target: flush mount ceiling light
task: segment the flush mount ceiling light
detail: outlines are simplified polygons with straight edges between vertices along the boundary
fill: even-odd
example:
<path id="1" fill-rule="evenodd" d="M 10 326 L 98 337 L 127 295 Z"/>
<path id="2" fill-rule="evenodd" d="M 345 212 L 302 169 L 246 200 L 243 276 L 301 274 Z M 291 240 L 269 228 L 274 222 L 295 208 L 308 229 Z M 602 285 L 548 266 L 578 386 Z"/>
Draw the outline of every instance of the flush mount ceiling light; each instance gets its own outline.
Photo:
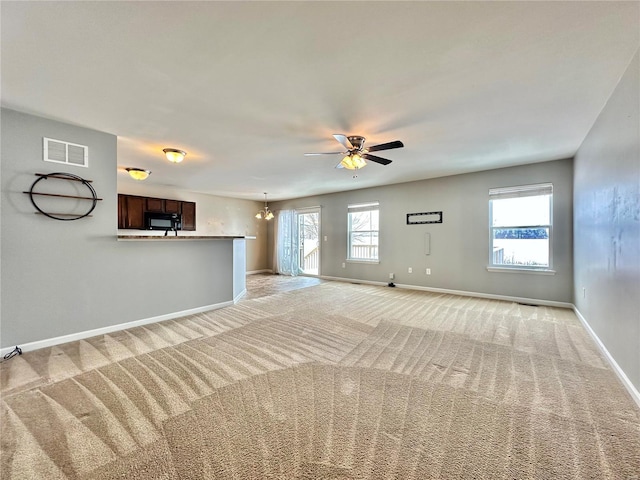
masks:
<path id="1" fill-rule="evenodd" d="M 170 148 L 166 148 L 162 150 L 165 154 L 168 160 L 173 163 L 181 163 L 186 155 L 186 152 L 183 151 L 178 149 Z"/>
<path id="2" fill-rule="evenodd" d="M 267 203 L 267 194 L 268 193 L 264 192 L 265 198 L 265 204 L 264 209 L 259 212 L 255 215 L 255 218 L 260 219 L 270 220 L 274 218 L 274 214 L 269 210 Z"/>
<path id="3" fill-rule="evenodd" d="M 151 173 L 151 171 L 142 169 L 140 168 L 126 168 L 126 170 L 132 178 L 136 180 L 141 181 L 145 180 Z"/>

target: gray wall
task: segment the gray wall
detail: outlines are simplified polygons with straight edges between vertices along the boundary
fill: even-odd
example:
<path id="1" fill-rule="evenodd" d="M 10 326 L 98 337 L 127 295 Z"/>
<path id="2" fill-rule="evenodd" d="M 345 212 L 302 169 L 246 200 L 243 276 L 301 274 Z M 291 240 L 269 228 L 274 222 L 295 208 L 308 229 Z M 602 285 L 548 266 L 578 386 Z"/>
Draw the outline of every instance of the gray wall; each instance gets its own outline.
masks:
<path id="1" fill-rule="evenodd" d="M 396 273 L 396 284 L 402 284 L 572 303 L 573 291 L 572 236 L 572 161 L 568 159 L 400 184 L 297 199 L 272 204 L 275 209 L 321 206 L 322 235 L 328 239 L 322 242 L 321 275 L 371 281 L 387 282 L 389 272 Z M 487 272 L 489 249 L 488 204 L 488 190 L 493 187 L 533 184 L 551 181 L 554 185 L 553 214 L 553 268 L 557 273 L 553 276 L 525 273 Z M 341 266 L 346 261 L 347 239 L 347 204 L 374 201 L 380 201 L 380 264 L 346 263 L 346 269 Z M 443 210 L 443 224 L 406 225 L 406 213 Z M 431 255 L 424 254 L 424 235 L 427 231 L 431 236 Z M 273 231 L 271 233 L 269 252 L 273 249 Z M 433 272 L 429 277 L 424 273 L 427 267 Z M 366 168 L 386 168 L 376 165 L 371 165 Z M 413 273 L 409 275 L 407 267 L 413 267 Z"/>
<path id="2" fill-rule="evenodd" d="M 640 391 L 640 130 L 639 59 L 637 52 L 635 57 L 575 157 L 574 192 L 574 227 L 575 305 L 635 386 Z"/>
<path id="3" fill-rule="evenodd" d="M 1 346 L 6 347 L 225 302 L 232 300 L 233 240 L 163 242 L 117 241 L 116 136 L 8 110 L 2 108 L 1 180 L 2 184 L 1 279 Z M 36 178 L 33 173 L 56 171 L 73 173 L 92 180 L 101 201 L 90 218 L 66 222 L 53 220 L 36 214 L 27 194 L 23 194 Z M 42 161 L 42 137 L 49 137 L 89 146 L 89 169 L 50 163 Z"/>

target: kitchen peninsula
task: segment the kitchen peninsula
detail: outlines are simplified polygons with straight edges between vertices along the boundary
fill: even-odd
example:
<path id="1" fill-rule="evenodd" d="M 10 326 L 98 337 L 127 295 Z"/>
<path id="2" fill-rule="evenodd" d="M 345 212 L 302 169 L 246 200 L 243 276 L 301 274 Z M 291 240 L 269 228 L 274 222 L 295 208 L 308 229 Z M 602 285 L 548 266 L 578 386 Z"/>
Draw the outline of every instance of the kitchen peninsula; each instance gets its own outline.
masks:
<path id="1" fill-rule="evenodd" d="M 117 235 L 118 240 L 208 240 L 241 239 L 248 238 L 244 236 L 226 236 L 204 235 L 181 235 L 183 236 L 169 235 L 166 236 L 162 235 Z"/>
<path id="2" fill-rule="evenodd" d="M 225 263 L 231 260 L 231 278 L 228 279 L 233 286 L 232 291 L 232 298 L 234 303 L 238 301 L 246 291 L 246 236 L 208 235 L 180 235 L 176 236 L 172 235 L 168 236 L 158 235 L 117 235 L 118 242 L 123 242 L 130 243 L 141 242 L 145 244 L 145 250 L 149 244 L 172 242 L 183 244 L 193 241 L 197 242 L 210 241 L 226 245 L 223 251 L 229 252 L 225 256 L 231 257 L 224 260 Z M 179 250 L 172 250 L 170 256 L 180 258 L 180 247 L 175 246 Z M 219 270 L 220 275 L 228 275 L 227 273 L 223 273 L 224 269 Z"/>

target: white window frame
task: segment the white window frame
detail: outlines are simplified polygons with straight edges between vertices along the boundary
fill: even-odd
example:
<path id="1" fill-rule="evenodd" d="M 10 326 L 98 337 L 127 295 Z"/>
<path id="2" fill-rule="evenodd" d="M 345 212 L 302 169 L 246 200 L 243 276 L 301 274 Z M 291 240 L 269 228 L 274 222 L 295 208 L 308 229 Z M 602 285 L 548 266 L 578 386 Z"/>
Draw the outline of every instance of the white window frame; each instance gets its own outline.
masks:
<path id="1" fill-rule="evenodd" d="M 550 274 L 554 274 L 553 265 L 553 183 L 536 184 L 519 186 L 493 188 L 489 190 L 489 261 L 488 270 L 494 272 L 516 272 Z M 494 236 L 494 230 L 504 228 L 548 228 L 548 242 L 549 246 L 548 265 L 544 266 L 512 265 L 498 264 L 494 263 L 494 250 L 493 246 Z M 550 195 L 549 204 L 549 224 L 533 225 L 516 225 L 508 227 L 502 226 L 493 226 L 493 200 L 505 199 L 541 195 Z"/>
<path id="2" fill-rule="evenodd" d="M 347 262 L 354 263 L 360 263 L 375 264 L 379 263 L 380 239 L 380 226 L 379 201 L 373 201 L 364 203 L 348 205 L 347 210 Z M 378 211 L 378 230 L 357 231 L 360 233 L 371 233 L 375 232 L 377 234 L 378 242 L 376 255 L 375 259 L 356 257 L 352 257 L 352 244 L 351 213 L 362 212 L 366 212 L 369 211 Z"/>

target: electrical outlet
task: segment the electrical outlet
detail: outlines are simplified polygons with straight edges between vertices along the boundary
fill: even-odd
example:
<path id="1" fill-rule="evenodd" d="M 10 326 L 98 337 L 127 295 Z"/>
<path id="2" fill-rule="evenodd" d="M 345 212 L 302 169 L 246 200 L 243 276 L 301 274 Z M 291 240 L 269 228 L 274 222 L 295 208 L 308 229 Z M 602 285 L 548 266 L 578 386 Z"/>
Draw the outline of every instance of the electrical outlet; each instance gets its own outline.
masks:
<path id="1" fill-rule="evenodd" d="M 426 268 L 426 275 L 431 275 L 431 270 L 430 268 Z"/>
<path id="2" fill-rule="evenodd" d="M 342 268 L 346 268 L 346 263 L 343 262 L 342 264 Z"/>
<path id="3" fill-rule="evenodd" d="M 325 243 L 327 241 L 327 237 L 325 234 L 324 239 Z"/>
<path id="4" fill-rule="evenodd" d="M 409 267 L 408 269 L 408 273 L 412 273 L 412 267 Z"/>
<path id="5" fill-rule="evenodd" d="M 392 280 L 394 279 L 394 273 L 389 273 L 389 279 Z"/>

